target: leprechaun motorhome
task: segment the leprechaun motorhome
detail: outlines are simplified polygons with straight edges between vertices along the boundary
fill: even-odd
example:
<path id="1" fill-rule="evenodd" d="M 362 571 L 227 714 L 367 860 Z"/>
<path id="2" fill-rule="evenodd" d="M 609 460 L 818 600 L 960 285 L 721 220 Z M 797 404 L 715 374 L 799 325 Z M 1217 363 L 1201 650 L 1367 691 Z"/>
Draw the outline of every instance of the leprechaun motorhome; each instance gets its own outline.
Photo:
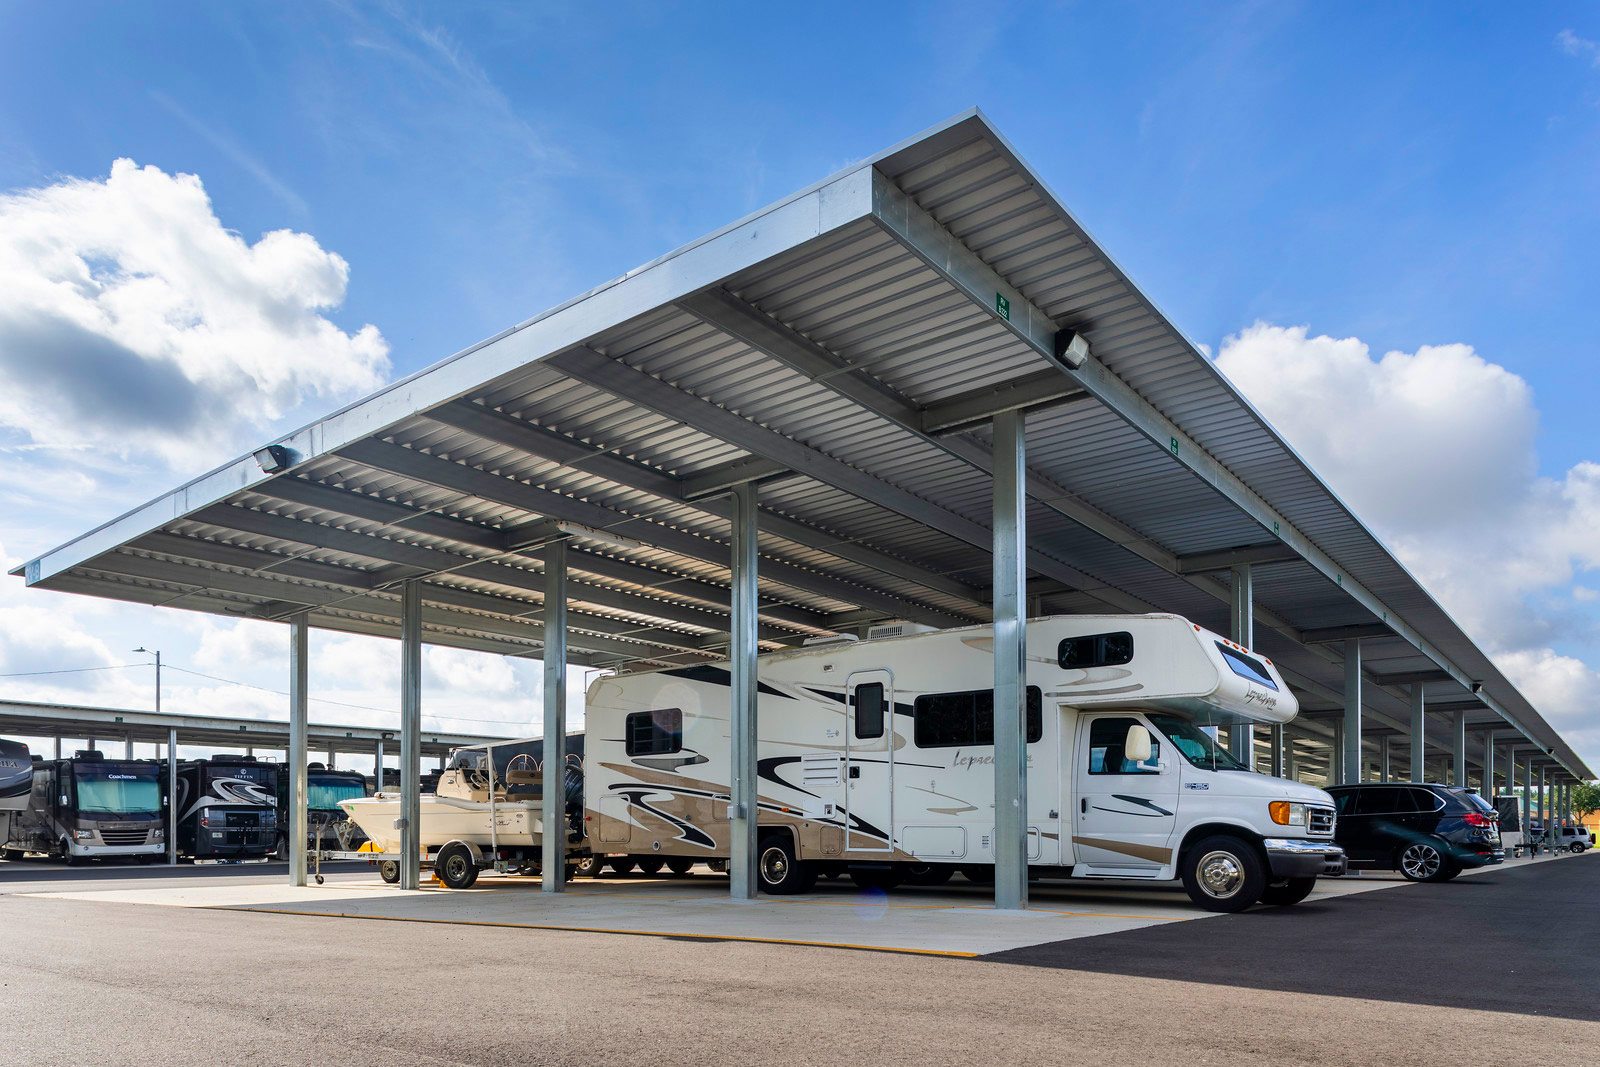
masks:
<path id="1" fill-rule="evenodd" d="M 1033 876 L 1182 881 L 1194 901 L 1211 910 L 1235 911 L 1258 901 L 1293 904 L 1308 895 L 1318 875 L 1343 870 L 1331 798 L 1321 790 L 1249 771 L 1216 745 L 1203 727 L 1243 723 L 1285 723 L 1294 717 L 1298 704 L 1271 661 L 1176 615 L 1054 617 L 1029 621 L 1026 707 L 1028 852 Z M 980 880 L 994 865 L 993 664 L 991 628 L 980 626 L 826 644 L 761 656 L 758 670 L 759 884 L 770 893 L 806 892 L 819 874 L 848 873 L 860 883 L 890 885 L 910 876 L 937 882 L 958 868 Z M 730 674 L 725 663 L 601 677 L 587 691 L 585 811 L 592 850 L 717 861 L 728 857 Z"/>

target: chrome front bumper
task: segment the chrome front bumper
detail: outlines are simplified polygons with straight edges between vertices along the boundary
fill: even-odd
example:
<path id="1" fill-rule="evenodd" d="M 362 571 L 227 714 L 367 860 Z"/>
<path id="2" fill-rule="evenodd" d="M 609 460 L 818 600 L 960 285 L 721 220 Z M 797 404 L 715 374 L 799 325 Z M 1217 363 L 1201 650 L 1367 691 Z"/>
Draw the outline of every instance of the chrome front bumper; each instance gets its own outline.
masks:
<path id="1" fill-rule="evenodd" d="M 1262 840 L 1274 878 L 1296 878 L 1343 875 L 1347 868 L 1347 861 L 1343 849 L 1331 842 L 1300 839 L 1269 838 Z"/>

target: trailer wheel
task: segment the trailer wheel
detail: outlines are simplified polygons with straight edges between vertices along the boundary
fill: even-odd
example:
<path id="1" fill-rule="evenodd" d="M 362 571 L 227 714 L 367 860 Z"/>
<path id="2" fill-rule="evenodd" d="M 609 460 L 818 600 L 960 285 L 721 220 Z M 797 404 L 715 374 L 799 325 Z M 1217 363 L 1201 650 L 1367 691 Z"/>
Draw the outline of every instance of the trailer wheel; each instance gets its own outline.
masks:
<path id="1" fill-rule="evenodd" d="M 664 861 L 659 858 L 651 857 L 636 861 L 639 871 L 647 876 L 653 876 L 659 873 L 664 865 Z"/>
<path id="2" fill-rule="evenodd" d="M 673 875 L 683 876 L 689 874 L 695 862 L 689 858 L 679 857 L 666 859 L 666 867 Z"/>
<path id="3" fill-rule="evenodd" d="M 1259 901 L 1266 887 L 1266 871 L 1263 859 L 1251 843 L 1228 834 L 1204 838 L 1189 848 L 1182 863 L 1182 881 L 1191 900 L 1205 910 L 1226 913 L 1239 912 Z"/>
<path id="4" fill-rule="evenodd" d="M 1317 877 L 1290 878 L 1275 884 L 1269 884 L 1262 893 L 1261 903 L 1276 906 L 1289 906 L 1297 904 L 1304 900 L 1313 890 L 1317 881 Z"/>
<path id="5" fill-rule="evenodd" d="M 772 834 L 761 839 L 757 851 L 758 888 L 772 895 L 790 895 L 809 892 L 815 886 L 816 872 L 814 866 L 797 858 L 790 838 L 785 834 Z"/>
<path id="6" fill-rule="evenodd" d="M 928 887 L 941 885 L 950 881 L 955 872 L 954 866 L 946 864 L 917 864 L 911 868 L 906 878 L 906 884 L 921 887 Z"/>
<path id="7" fill-rule="evenodd" d="M 397 884 L 400 880 L 400 870 L 398 862 L 393 860 L 387 860 L 379 863 L 378 868 L 381 879 L 387 884 Z"/>
<path id="8" fill-rule="evenodd" d="M 442 883 L 447 887 L 453 889 L 465 889 L 473 885 L 478 878 L 478 870 L 470 851 L 465 845 L 455 843 L 445 846 L 439 853 L 435 861 L 435 869 Z"/>

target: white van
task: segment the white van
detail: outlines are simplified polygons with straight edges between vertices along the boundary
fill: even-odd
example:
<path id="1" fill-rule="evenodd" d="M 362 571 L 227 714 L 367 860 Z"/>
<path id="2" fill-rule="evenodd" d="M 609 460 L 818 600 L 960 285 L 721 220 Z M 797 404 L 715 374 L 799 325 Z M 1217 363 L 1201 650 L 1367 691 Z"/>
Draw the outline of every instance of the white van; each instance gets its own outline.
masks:
<path id="1" fill-rule="evenodd" d="M 1256 902 L 1295 904 L 1309 893 L 1319 875 L 1344 871 L 1344 853 L 1333 843 L 1335 806 L 1323 790 L 1248 771 L 1215 744 L 1202 727 L 1291 721 L 1298 705 L 1271 661 L 1176 615 L 1044 617 L 1027 623 L 1027 834 L 1033 876 L 1182 881 L 1193 900 L 1212 911 L 1237 911 Z M 957 868 L 976 880 L 992 877 L 994 824 L 992 633 L 987 625 L 826 644 L 760 656 L 758 669 L 759 885 L 770 893 L 805 892 L 819 875 L 848 874 L 860 884 L 945 881 Z M 730 674 L 725 662 L 598 678 L 588 689 L 585 820 L 592 851 L 720 862 L 728 857 Z"/>

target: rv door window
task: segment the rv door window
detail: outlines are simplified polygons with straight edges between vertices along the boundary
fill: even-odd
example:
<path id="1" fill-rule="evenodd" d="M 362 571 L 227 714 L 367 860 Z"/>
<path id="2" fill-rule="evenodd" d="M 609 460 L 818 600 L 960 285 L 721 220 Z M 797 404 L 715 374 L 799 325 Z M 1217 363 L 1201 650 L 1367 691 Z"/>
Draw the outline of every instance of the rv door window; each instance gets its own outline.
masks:
<path id="1" fill-rule="evenodd" d="M 682 713 L 679 708 L 630 713 L 625 719 L 625 745 L 627 756 L 673 754 L 682 751 Z"/>
<path id="2" fill-rule="evenodd" d="M 1130 726 L 1143 725 L 1131 717 L 1106 717 L 1093 720 L 1090 727 L 1088 772 L 1092 775 L 1115 774 L 1159 774 L 1160 743 L 1152 738 L 1150 758 L 1143 762 L 1135 762 L 1124 757 L 1124 747 Z"/>
<path id="3" fill-rule="evenodd" d="M 858 739 L 869 739 L 882 737 L 884 732 L 884 719 L 885 689 L 883 683 L 871 683 L 857 686 L 854 691 L 855 711 L 855 721 L 854 736 Z"/>
<path id="4" fill-rule="evenodd" d="M 943 694 L 930 694 L 917 698 L 914 704 L 915 742 L 918 748 L 993 746 L 994 697 L 991 689 Z M 1029 686 L 1026 692 L 1026 742 L 1032 744 L 1042 738 L 1042 692 L 1039 687 Z"/>

